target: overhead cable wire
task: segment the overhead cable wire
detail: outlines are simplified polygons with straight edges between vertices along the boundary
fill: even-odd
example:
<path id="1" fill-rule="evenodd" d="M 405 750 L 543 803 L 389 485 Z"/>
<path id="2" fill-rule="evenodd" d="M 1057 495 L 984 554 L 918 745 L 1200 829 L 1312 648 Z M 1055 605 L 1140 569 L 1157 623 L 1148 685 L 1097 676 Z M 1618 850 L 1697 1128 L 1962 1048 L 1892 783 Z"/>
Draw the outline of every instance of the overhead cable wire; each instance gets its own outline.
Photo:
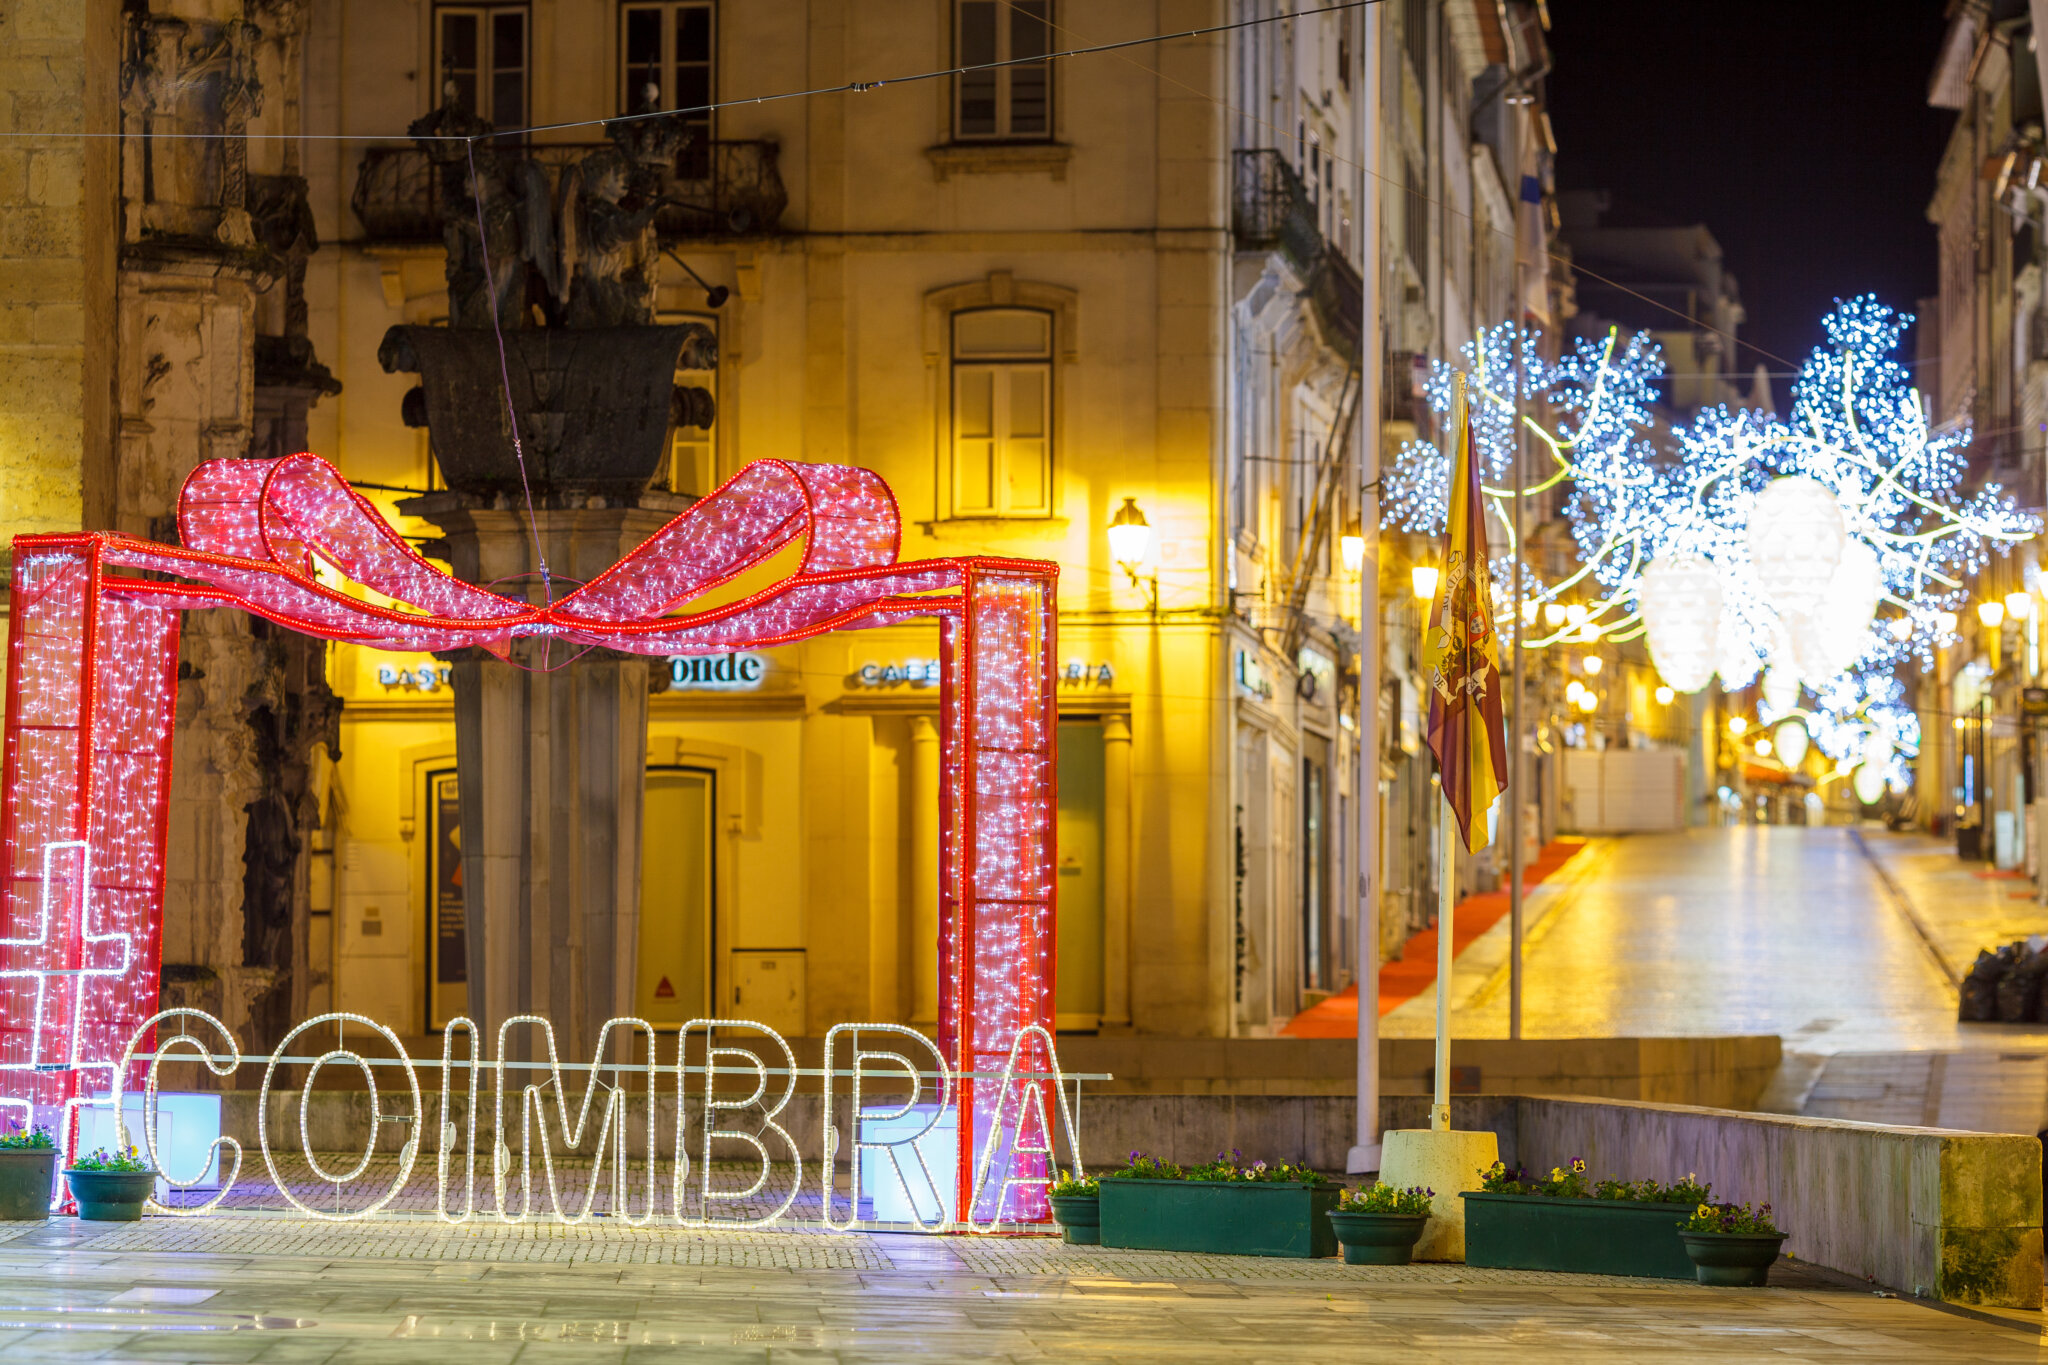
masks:
<path id="1" fill-rule="evenodd" d="M 1546 249 L 1542 253 L 1549 261 L 1681 319 L 1691 325 L 1787 367 L 1796 376 L 1798 364 L 1714 326 L 1595 271 L 1569 257 Z M 1405 180 L 1383 175 L 1325 147 L 1321 150 L 1326 160 L 1346 166 L 1467 223 L 1506 238 L 1520 247 L 1520 236 L 1513 228 L 1498 228 L 1409 184 Z M 1253 123 L 1284 142 L 1296 135 L 1224 99 L 1127 56 L 1120 58 L 1143 71 Z M 1329 10 L 1312 10 L 1285 17 L 1304 18 L 1359 6 L 1336 6 Z M 1136 45 L 1125 43 L 1075 49 L 1080 52 L 1107 51 Z M 1078 40 L 1081 36 L 1071 29 L 1046 18 L 1047 26 Z M 1029 14 L 1013 0 L 1001 0 L 1010 9 L 1020 15 Z"/>

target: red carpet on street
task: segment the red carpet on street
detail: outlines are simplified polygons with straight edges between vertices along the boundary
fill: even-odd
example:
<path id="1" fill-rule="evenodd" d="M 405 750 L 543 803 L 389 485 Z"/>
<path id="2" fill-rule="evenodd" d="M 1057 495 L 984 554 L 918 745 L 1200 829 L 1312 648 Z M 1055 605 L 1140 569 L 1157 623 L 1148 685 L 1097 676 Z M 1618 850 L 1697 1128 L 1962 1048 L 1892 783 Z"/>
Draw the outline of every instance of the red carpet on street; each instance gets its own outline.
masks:
<path id="1" fill-rule="evenodd" d="M 1385 963 L 1381 968 L 1378 1007 L 1381 1016 L 1433 986 L 1436 977 L 1437 931 L 1433 928 L 1415 934 L 1406 942 L 1401 959 Z M 1355 984 L 1298 1014 L 1281 1031 L 1281 1036 L 1301 1038 L 1355 1038 L 1357 1034 L 1357 990 Z M 1457 955 L 1509 913 L 1511 897 L 1505 886 L 1500 890 L 1473 894 L 1461 900 L 1455 909 L 1453 951 Z M 1544 846 L 1533 863 L 1524 870 L 1524 888 L 1534 887 L 1562 867 L 1588 843 L 1585 839 L 1561 838 Z"/>

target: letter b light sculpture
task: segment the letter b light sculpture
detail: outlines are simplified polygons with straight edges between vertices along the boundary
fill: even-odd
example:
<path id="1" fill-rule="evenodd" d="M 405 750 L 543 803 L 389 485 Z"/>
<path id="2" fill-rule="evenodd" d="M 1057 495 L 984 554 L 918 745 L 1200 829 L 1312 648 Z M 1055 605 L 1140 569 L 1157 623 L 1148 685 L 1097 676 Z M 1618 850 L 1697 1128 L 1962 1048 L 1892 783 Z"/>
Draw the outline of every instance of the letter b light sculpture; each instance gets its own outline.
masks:
<path id="1" fill-rule="evenodd" d="M 70 1146 L 76 1107 L 108 1095 L 124 1045 L 157 1010 L 167 811 L 182 611 L 234 607 L 317 637 L 412 653 L 480 646 L 502 656 L 523 635 L 652 655 L 702 655 L 792 643 L 834 630 L 937 617 L 941 656 L 940 1049 L 960 1073 L 1002 1071 L 1022 1030 L 1053 1027 L 1056 565 L 975 556 L 899 563 L 900 513 L 883 479 L 864 468 L 771 461 L 751 463 L 592 582 L 541 607 L 457 580 L 425 561 L 326 461 L 303 453 L 278 460 L 214 460 L 197 467 L 180 493 L 178 547 L 107 533 L 24 536 L 14 539 L 0 853 L 0 1118 L 53 1124 Z M 958 1207 L 971 1208 L 974 1160 L 1004 1116 L 995 1083 L 958 1085 Z M 692 613 L 683 606 L 802 539 L 797 571 L 744 599 Z M 994 1181 L 974 1215 L 1043 1218 L 1042 1191 L 1032 1187 L 1006 1211 L 988 1207 L 1005 1185 Z M 1037 1177 L 1042 1156 L 1022 1152 L 1014 1176 Z M 1050 1058 L 1026 1055 L 1020 1062 L 1043 1074 Z"/>

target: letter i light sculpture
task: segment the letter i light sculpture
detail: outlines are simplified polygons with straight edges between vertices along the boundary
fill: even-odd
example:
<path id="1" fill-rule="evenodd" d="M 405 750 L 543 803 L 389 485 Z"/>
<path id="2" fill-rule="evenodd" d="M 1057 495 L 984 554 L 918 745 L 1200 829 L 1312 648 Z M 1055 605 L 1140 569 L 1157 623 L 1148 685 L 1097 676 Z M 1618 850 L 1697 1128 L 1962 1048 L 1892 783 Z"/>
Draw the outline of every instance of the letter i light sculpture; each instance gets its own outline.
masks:
<path id="1" fill-rule="evenodd" d="M 180 492 L 178 547 L 102 532 L 15 538 L 0 816 L 0 1119 L 51 1124 L 69 1156 L 79 1106 L 109 1098 L 125 1045 L 152 1052 L 154 1037 L 134 1035 L 157 1014 L 166 829 L 181 613 L 235 608 L 320 638 L 413 653 L 480 646 L 502 656 L 521 635 L 659 656 L 720 654 L 796 642 L 832 631 L 936 617 L 941 651 L 940 1050 L 957 1073 L 957 1200 L 966 1222 L 1045 1219 L 1045 1146 L 1026 1113 L 1047 1114 L 1049 1080 L 997 1085 L 965 1074 L 1049 1073 L 1053 1021 L 1056 564 L 970 556 L 899 563 L 900 512 L 884 480 L 865 468 L 755 461 L 588 584 L 544 607 L 459 581 L 427 562 L 324 460 L 305 453 L 276 460 L 213 460 L 198 466 Z M 797 571 L 744 599 L 693 613 L 685 605 L 803 539 Z M 987 1149 L 1015 1163 L 977 1188 L 975 1166 Z M 147 1064 L 137 1061 L 121 1088 L 138 1089 Z"/>

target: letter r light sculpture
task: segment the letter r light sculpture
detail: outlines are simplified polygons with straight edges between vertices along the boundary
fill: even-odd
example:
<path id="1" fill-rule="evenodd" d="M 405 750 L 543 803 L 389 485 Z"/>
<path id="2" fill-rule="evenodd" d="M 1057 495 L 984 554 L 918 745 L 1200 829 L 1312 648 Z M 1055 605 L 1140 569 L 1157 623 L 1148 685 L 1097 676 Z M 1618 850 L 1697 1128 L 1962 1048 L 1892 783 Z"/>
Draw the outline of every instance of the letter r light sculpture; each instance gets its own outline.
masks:
<path id="1" fill-rule="evenodd" d="M 4 759 L 0 775 L 0 1120 L 55 1123 L 69 1152 L 78 1105 L 106 1098 L 127 1040 L 157 1012 L 167 810 L 182 611 L 235 608 L 324 639 L 413 653 L 480 646 L 503 657 L 516 637 L 538 635 L 647 655 L 719 654 L 801 641 L 827 632 L 935 617 L 941 630 L 939 1047 L 957 1072 L 1049 1071 L 1049 1056 L 1012 1057 L 1013 1040 L 1036 1052 L 1053 1026 L 1056 564 L 970 556 L 899 563 L 900 512 L 886 483 L 865 468 L 755 461 L 587 585 L 545 607 L 456 580 L 427 562 L 325 461 L 305 453 L 277 460 L 212 460 L 197 467 L 179 495 L 177 547 L 109 533 L 20 536 L 14 542 Z M 958 1088 L 958 1207 L 971 1208 L 975 1157 L 1002 1118 L 998 1085 L 962 1079 Z M 692 613 L 684 606 L 802 538 L 805 548 L 795 573 L 738 601 Z M 1046 1217 L 1042 1189 L 1033 1183 L 1007 1211 L 1011 1217 Z M 996 1181 L 969 1216 L 992 1221 L 1004 1184 Z"/>

